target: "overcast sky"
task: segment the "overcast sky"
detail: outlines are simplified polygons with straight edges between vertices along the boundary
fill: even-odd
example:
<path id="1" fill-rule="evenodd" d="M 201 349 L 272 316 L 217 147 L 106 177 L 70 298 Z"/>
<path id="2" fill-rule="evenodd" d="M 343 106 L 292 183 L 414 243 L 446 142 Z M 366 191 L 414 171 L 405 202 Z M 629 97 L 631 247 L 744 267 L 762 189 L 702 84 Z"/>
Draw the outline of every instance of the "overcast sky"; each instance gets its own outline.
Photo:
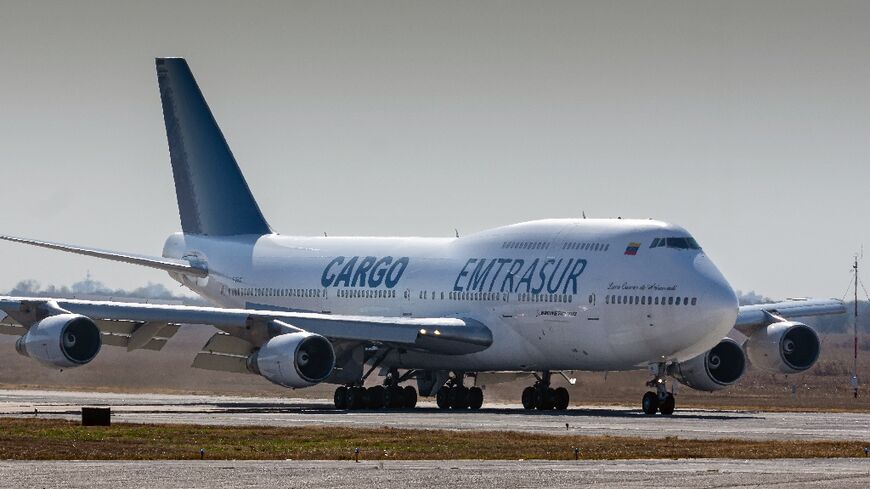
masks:
<path id="1" fill-rule="evenodd" d="M 186 56 L 270 224 L 282 234 L 450 236 L 526 220 L 551 217 L 652 217 L 681 224 L 694 234 L 736 288 L 778 297 L 805 295 L 842 297 L 853 253 L 870 240 L 870 48 L 870 2 L 699 2 L 138 2 L 5 2 L 0 17 L 0 152 L 4 206 L 0 216 L 0 233 L 158 255 L 166 236 L 180 228 L 153 62 L 155 56 Z M 136 287 L 147 281 L 173 283 L 161 272 L 11 244 L 0 244 L 0 290 L 26 277 L 63 285 L 82 278 L 87 270 L 111 287 Z"/>

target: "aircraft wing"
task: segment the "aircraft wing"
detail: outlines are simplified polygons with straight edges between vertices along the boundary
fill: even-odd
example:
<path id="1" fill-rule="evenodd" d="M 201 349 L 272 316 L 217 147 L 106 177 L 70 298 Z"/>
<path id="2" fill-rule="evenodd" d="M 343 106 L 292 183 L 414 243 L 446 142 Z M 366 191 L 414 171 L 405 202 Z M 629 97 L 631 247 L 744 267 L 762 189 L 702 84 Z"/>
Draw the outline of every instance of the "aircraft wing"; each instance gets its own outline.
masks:
<path id="1" fill-rule="evenodd" d="M 240 354 L 259 346 L 270 338 L 276 329 L 291 330 L 299 329 L 321 335 L 333 341 L 379 344 L 412 350 L 444 354 L 465 354 L 484 350 L 492 344 L 492 334 L 486 326 L 472 319 L 357 316 L 332 314 L 190 306 L 59 299 L 0 297 L 0 309 L 17 323 L 0 325 L 0 333 L 24 334 L 29 326 L 47 316 L 66 312 L 89 317 L 100 328 L 105 344 L 138 348 L 159 349 L 182 324 L 204 324 L 213 326 L 224 332 L 214 336 L 207 346 L 218 353 Z"/>
<path id="2" fill-rule="evenodd" d="M 845 304 L 841 300 L 831 299 L 792 299 L 780 302 L 741 306 L 736 320 L 735 329 L 746 335 L 750 335 L 753 331 L 774 323 L 801 317 L 842 314 L 846 312 Z"/>

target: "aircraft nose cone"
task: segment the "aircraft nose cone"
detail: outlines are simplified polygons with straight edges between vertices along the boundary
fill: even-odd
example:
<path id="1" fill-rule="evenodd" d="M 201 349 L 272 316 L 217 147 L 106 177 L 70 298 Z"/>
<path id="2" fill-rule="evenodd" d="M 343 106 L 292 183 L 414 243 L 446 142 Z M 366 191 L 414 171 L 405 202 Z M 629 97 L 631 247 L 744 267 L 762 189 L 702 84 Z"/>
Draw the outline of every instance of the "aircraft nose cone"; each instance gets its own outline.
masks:
<path id="1" fill-rule="evenodd" d="M 711 336 L 718 336 L 716 343 L 733 328 L 738 311 L 738 300 L 735 292 L 723 275 L 707 256 L 700 254 L 696 258 L 694 264 L 695 270 L 702 282 L 702 293 L 699 299 L 703 301 L 704 323 L 709 325 L 711 332 Z"/>

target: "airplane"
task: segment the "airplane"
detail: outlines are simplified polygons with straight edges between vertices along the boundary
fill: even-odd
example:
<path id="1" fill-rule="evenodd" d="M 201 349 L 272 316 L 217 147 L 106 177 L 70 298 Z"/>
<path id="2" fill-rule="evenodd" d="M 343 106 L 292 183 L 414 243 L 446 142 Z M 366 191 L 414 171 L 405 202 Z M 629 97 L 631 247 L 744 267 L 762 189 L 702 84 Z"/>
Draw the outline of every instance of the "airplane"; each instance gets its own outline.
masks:
<path id="1" fill-rule="evenodd" d="M 803 299 L 740 307 L 733 288 L 689 232 L 677 225 L 651 219 L 545 219 L 505 226 L 460 237 L 305 237 L 280 235 L 267 223 L 184 58 L 156 58 L 156 68 L 182 231 L 169 236 L 159 258 L 3 235 L 4 240 L 158 269 L 216 306 L 206 307 L 27 297 L 0 297 L 0 308 L 5 315 L 0 332 L 19 336 L 15 350 L 47 367 L 64 369 L 88 364 L 105 345 L 159 351 L 181 326 L 204 323 L 218 330 L 194 358 L 192 367 L 260 376 L 289 389 L 325 383 L 336 385 L 333 402 L 338 409 L 414 408 L 419 396 L 434 397 L 439 409 L 480 409 L 484 396 L 477 376 L 495 372 L 531 373 L 536 380 L 520 396 L 525 410 L 565 410 L 571 402 L 566 387 L 552 387 L 553 375 L 568 377 L 566 372 L 649 369 L 650 380 L 640 406 L 647 415 L 674 413 L 673 379 L 697 390 L 718 391 L 739 381 L 748 363 L 770 372 L 793 373 L 808 370 L 817 360 L 821 346 L 816 332 L 794 318 L 846 312 L 839 300 Z M 382 381 L 368 388 L 363 385 L 375 370 Z"/>

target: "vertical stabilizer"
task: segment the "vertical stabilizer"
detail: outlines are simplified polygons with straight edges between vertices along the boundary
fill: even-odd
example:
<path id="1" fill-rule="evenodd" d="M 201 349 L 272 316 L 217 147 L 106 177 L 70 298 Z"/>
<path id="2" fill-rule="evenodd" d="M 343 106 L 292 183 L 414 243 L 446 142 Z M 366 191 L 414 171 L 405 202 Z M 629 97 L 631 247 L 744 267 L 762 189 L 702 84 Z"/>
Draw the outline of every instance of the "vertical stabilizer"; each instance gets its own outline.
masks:
<path id="1" fill-rule="evenodd" d="M 164 118 L 182 228 L 184 233 L 220 236 L 255 234 L 259 235 L 272 233 L 261 212 L 185 60 L 181 58 L 157 58 L 156 65 Z"/>

